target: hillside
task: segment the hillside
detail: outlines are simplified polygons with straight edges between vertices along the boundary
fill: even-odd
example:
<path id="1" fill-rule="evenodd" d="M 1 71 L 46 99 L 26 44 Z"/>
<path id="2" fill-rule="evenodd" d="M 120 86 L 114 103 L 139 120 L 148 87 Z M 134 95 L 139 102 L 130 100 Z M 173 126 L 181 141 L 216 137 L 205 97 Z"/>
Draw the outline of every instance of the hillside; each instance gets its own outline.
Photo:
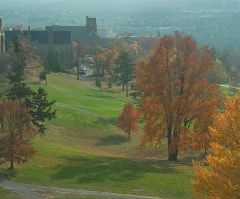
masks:
<path id="1" fill-rule="evenodd" d="M 164 161 L 166 158 L 163 145 L 162 150 L 152 150 L 142 149 L 139 147 L 140 139 L 140 133 L 134 134 L 132 140 L 128 141 L 127 136 L 121 131 L 117 129 L 114 125 L 124 103 L 128 101 L 120 91 L 120 88 L 114 88 L 115 92 L 110 92 L 106 89 L 96 89 L 88 80 L 75 81 L 72 76 L 56 74 L 49 75 L 49 86 L 42 85 L 48 92 L 51 99 L 56 100 L 57 118 L 48 124 L 48 130 L 44 136 L 38 137 L 33 142 L 36 154 L 30 162 L 17 167 L 14 173 L 6 173 L 13 181 L 63 187 L 68 187 L 110 192 L 163 197 L 167 199 L 176 198 L 192 198 L 191 188 L 192 168 L 186 161 L 182 161 L 175 163 Z M 33 87 L 38 87 L 38 84 L 33 84 Z"/>

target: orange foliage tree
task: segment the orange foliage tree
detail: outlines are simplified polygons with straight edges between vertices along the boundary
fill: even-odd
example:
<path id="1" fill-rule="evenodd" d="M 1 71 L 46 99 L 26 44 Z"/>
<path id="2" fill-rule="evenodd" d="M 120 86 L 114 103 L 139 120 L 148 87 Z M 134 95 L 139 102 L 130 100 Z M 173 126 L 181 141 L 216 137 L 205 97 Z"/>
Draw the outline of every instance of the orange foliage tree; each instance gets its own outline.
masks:
<path id="1" fill-rule="evenodd" d="M 127 103 L 129 104 L 125 104 L 123 111 L 119 117 L 118 123 L 117 125 L 118 127 L 126 132 L 130 140 L 131 135 L 131 131 L 137 131 L 138 129 L 138 122 L 140 118 L 140 116 L 139 112 L 134 106 L 132 103 Z"/>
<path id="2" fill-rule="evenodd" d="M 28 160 L 33 155 L 34 151 L 30 143 L 31 139 L 35 136 L 35 131 L 32 125 L 31 118 L 27 110 L 19 101 L 9 100 L 5 100 L 0 103 L 0 116 L 1 120 L 0 139 L 0 164 L 7 162 L 10 162 L 10 169 L 14 169 L 14 162 L 19 164 Z"/>
<path id="3" fill-rule="evenodd" d="M 142 110 L 145 120 L 145 125 L 143 139 L 143 143 L 149 143 L 157 141 L 167 137 L 168 145 L 169 160 L 177 161 L 179 144 L 188 136 L 188 141 L 190 136 L 205 132 L 206 126 L 201 123 L 203 117 L 211 115 L 216 112 L 217 106 L 219 102 L 219 90 L 218 86 L 211 84 L 207 81 L 208 70 L 212 65 L 211 51 L 208 47 L 199 48 L 193 38 L 188 35 L 182 35 L 176 31 L 175 35 L 168 35 L 161 38 L 159 46 L 153 51 L 147 59 L 139 63 L 136 73 L 136 77 L 137 89 L 141 97 Z M 192 131 L 195 128 L 197 132 Z"/>
<path id="4" fill-rule="evenodd" d="M 211 140 L 210 149 L 210 155 L 208 155 L 205 161 L 201 163 L 195 163 L 196 173 L 196 179 L 193 184 L 194 191 L 197 198 L 222 199 L 236 199 L 240 198 L 240 131 L 240 94 L 235 98 L 231 99 L 227 99 L 225 103 L 225 110 L 223 113 L 219 113 L 215 116 L 214 121 L 210 129 Z"/>

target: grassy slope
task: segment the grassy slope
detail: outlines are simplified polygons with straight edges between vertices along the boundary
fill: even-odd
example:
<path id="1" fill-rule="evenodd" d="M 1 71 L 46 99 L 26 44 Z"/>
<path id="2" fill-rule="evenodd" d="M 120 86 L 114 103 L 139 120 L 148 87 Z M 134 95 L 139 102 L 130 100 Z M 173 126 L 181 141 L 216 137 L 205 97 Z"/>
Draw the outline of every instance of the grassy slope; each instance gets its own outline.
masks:
<path id="1" fill-rule="evenodd" d="M 108 92 L 94 89 L 84 82 L 79 82 L 54 74 L 49 77 L 49 84 L 46 88 L 51 99 L 57 100 L 57 116 L 56 120 L 49 123 L 48 127 L 48 131 L 45 136 L 36 138 L 33 143 L 36 150 L 36 155 L 31 161 L 23 165 L 17 167 L 15 173 L 8 175 L 13 179 L 20 182 L 35 183 L 46 185 L 55 185 L 61 187 L 66 187 L 83 188 L 93 190 L 156 196 L 167 198 L 192 198 L 191 187 L 191 182 L 193 172 L 191 167 L 183 164 L 176 164 L 163 161 L 143 160 L 144 158 L 157 157 L 154 153 L 146 152 L 139 148 L 139 136 L 137 133 L 130 142 L 127 142 L 127 137 L 113 126 L 119 113 L 120 113 L 122 106 L 128 100 L 121 94 Z M 37 88 L 40 85 L 32 85 Z"/>
<path id="2" fill-rule="evenodd" d="M 5 189 L 0 188 L 0 198 L 3 199 L 20 199 L 16 194 L 10 193 L 10 192 L 5 190 Z"/>

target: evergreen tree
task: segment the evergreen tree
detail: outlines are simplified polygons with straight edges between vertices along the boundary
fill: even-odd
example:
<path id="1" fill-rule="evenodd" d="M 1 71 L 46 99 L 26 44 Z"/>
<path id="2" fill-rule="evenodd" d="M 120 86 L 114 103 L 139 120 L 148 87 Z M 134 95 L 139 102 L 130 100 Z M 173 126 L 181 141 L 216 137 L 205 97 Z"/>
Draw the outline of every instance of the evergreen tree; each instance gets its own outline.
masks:
<path id="1" fill-rule="evenodd" d="M 120 54 L 117 60 L 116 61 L 117 67 L 115 72 L 117 73 L 119 77 L 121 82 L 122 82 L 123 90 L 125 90 L 125 85 L 126 87 L 126 95 L 128 98 L 129 82 L 133 80 L 133 63 L 128 54 L 128 53 L 124 51 L 125 52 L 120 53 Z"/>
<path id="2" fill-rule="evenodd" d="M 48 100 L 46 91 L 43 88 L 39 88 L 36 92 L 32 92 L 31 98 L 27 98 L 25 103 L 32 117 L 32 122 L 38 130 L 38 133 L 43 134 L 45 134 L 44 133 L 46 129 L 45 124 L 46 121 L 49 121 L 55 118 L 56 114 L 56 111 L 51 108 L 55 105 L 55 101 L 49 102 Z"/>
<path id="3" fill-rule="evenodd" d="M 7 77 L 7 78 L 9 81 L 10 88 L 7 90 L 6 95 L 8 99 L 10 99 L 22 101 L 22 99 L 30 95 L 31 95 L 31 90 L 24 82 L 24 70 L 26 66 L 26 57 L 23 50 L 21 42 L 17 39 L 13 42 L 13 55 L 11 55 L 11 61 L 12 71 Z"/>
<path id="4" fill-rule="evenodd" d="M 39 88 L 36 92 L 31 89 L 24 81 L 24 70 L 27 64 L 27 55 L 24 51 L 24 48 L 19 40 L 15 40 L 13 44 L 13 52 L 11 58 L 12 72 L 8 75 L 9 83 L 9 88 L 6 92 L 6 96 L 8 99 L 17 100 L 22 103 L 26 105 L 31 116 L 32 121 L 35 126 L 40 134 L 44 134 L 45 129 L 45 122 L 50 120 L 54 118 L 57 112 L 51 109 L 55 102 L 49 102 L 47 98 L 47 94 L 43 88 Z"/>

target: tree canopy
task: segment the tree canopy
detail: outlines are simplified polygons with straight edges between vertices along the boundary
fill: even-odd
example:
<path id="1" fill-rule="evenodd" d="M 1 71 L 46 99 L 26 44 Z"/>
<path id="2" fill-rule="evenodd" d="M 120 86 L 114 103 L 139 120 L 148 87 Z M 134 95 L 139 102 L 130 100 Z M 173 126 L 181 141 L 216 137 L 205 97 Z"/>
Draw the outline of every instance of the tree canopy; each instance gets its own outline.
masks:
<path id="1" fill-rule="evenodd" d="M 207 47 L 199 48 L 194 40 L 191 36 L 181 34 L 176 31 L 175 35 L 168 35 L 161 38 L 159 46 L 153 51 L 147 59 L 139 63 L 136 73 L 137 90 L 141 95 L 141 103 L 145 121 L 145 125 L 143 139 L 143 143 L 150 143 L 158 141 L 167 137 L 168 143 L 169 160 L 177 160 L 179 144 L 185 139 L 186 135 L 190 135 L 205 132 L 206 127 L 203 125 L 198 125 L 197 133 L 190 127 L 202 121 L 201 119 L 207 115 L 216 113 L 219 102 L 219 90 L 218 86 L 209 83 L 207 79 L 208 70 L 213 64 L 210 49 Z"/>
<path id="2" fill-rule="evenodd" d="M 240 117 L 240 95 L 232 99 L 227 99 L 225 103 L 225 110 L 223 113 L 219 113 L 214 117 L 214 121 L 210 128 L 211 141 L 210 148 L 210 155 L 208 155 L 205 161 L 201 163 L 195 163 L 196 173 L 196 179 L 193 184 L 193 187 L 197 198 L 206 198 L 210 199 L 214 198 L 223 199 L 235 199 L 240 198 L 240 160 L 240 125 L 239 121 Z"/>

